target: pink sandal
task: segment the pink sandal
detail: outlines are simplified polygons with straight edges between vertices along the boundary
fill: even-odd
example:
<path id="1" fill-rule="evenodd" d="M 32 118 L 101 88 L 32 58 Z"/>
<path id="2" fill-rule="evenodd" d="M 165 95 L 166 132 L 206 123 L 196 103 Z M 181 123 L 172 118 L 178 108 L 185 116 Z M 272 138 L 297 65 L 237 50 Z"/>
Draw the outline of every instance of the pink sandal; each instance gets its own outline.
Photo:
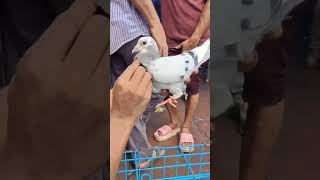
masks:
<path id="1" fill-rule="evenodd" d="M 154 134 L 154 138 L 158 141 L 164 141 L 176 135 L 180 132 L 180 128 L 177 128 L 173 129 L 169 126 L 167 125 L 165 125 L 163 126 L 157 130 Z M 160 137 L 159 133 L 159 131 L 162 135 Z"/>
<path id="2" fill-rule="evenodd" d="M 180 137 L 179 146 L 181 146 L 182 151 L 185 152 L 189 153 L 194 151 L 194 142 L 193 135 L 191 133 L 187 133 L 183 132 L 184 133 L 180 133 Z M 190 145 L 182 145 L 184 144 L 192 144 Z"/>

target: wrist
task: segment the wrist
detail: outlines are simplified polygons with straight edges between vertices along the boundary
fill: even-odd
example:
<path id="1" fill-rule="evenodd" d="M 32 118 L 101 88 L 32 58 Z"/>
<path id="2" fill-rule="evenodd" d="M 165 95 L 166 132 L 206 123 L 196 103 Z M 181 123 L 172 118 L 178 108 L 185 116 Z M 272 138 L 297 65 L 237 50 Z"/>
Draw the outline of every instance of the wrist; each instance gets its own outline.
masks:
<path id="1" fill-rule="evenodd" d="M 136 117 L 131 116 L 122 114 L 123 113 L 119 113 L 119 111 L 111 110 L 110 115 L 110 123 L 111 121 L 110 125 L 112 126 L 112 124 L 120 124 L 124 127 L 132 127 L 134 124 Z"/>
<path id="2" fill-rule="evenodd" d="M 202 36 L 203 35 L 201 35 L 198 33 L 193 33 L 190 38 L 191 39 L 195 41 L 199 42 Z"/>

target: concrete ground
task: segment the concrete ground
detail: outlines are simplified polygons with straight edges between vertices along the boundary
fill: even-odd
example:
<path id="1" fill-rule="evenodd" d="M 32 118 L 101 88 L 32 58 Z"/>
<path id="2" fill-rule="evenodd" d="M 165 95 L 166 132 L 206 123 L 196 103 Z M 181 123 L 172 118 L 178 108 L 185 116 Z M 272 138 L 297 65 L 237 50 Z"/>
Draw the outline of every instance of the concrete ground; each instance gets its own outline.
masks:
<path id="1" fill-rule="evenodd" d="M 195 148 L 195 151 L 192 153 L 202 152 L 200 151 L 206 152 L 210 152 L 210 88 L 209 84 L 205 83 L 202 80 L 201 86 L 199 103 L 194 115 L 192 131 L 193 133 L 195 144 L 203 144 L 205 145 L 203 149 L 199 148 Z M 157 129 L 166 124 L 170 123 L 170 118 L 167 110 L 163 111 L 165 112 L 159 113 L 154 113 L 152 120 L 148 125 L 147 131 L 150 143 L 155 146 L 177 146 L 179 142 L 179 135 L 171 138 L 166 141 L 162 142 L 158 142 L 153 139 L 153 134 Z M 180 118 L 180 124 L 182 124 L 184 116 L 184 103 L 181 99 L 178 103 L 178 107 Z M 197 163 L 201 161 L 204 162 L 210 162 L 210 155 L 205 155 L 202 160 L 196 157 L 191 159 L 191 163 Z M 165 176 L 163 176 L 162 171 L 159 171 L 155 177 L 170 177 L 175 175 L 175 170 L 173 169 L 167 172 Z M 202 169 L 202 173 L 206 172 L 210 172 L 210 166 L 203 166 Z M 181 169 L 177 171 L 181 171 L 179 175 L 187 175 L 186 167 Z M 177 164 L 174 159 L 167 161 L 167 165 L 173 165 Z M 163 165 L 163 161 L 159 161 L 156 166 L 160 166 Z M 197 174 L 199 173 L 199 169 L 194 169 L 194 173 Z M 166 152 L 170 155 L 175 155 L 175 152 Z"/>
<path id="2" fill-rule="evenodd" d="M 272 165 L 270 173 L 270 180 L 313 180 L 320 179 L 319 167 L 320 157 L 320 145 L 319 141 L 320 133 L 320 74 L 320 70 L 308 70 L 301 59 L 294 55 L 290 60 L 289 73 L 287 88 L 286 110 L 283 130 L 272 160 Z M 239 165 L 239 159 L 241 140 L 238 121 L 231 117 L 230 114 L 225 114 L 216 119 L 215 128 L 215 150 L 214 158 L 216 162 L 215 166 L 216 168 L 215 172 L 216 180 L 237 180 Z"/>
<path id="3" fill-rule="evenodd" d="M 210 87 L 208 83 L 201 81 L 201 86 L 199 103 L 194 115 L 192 131 L 194 136 L 195 144 L 204 144 L 204 148 L 195 148 L 195 151 L 192 153 L 210 152 Z M 151 119 L 147 125 L 147 133 L 149 138 L 149 142 L 154 146 L 178 146 L 179 140 L 179 135 L 178 135 L 167 140 L 168 141 L 160 142 L 156 141 L 153 137 L 153 133 L 159 128 L 164 125 L 170 123 L 169 115 L 167 109 L 163 112 L 159 113 L 154 113 Z M 166 172 L 162 169 L 154 170 L 153 179 L 157 178 L 161 178 L 165 177 L 171 179 L 168 177 L 176 176 L 176 171 L 178 176 L 188 175 L 188 171 L 186 167 L 182 167 L 178 169 L 172 168 L 166 169 Z M 176 158 L 167 158 L 165 163 L 162 157 L 161 160 L 154 161 L 154 167 L 161 167 L 165 164 L 167 166 L 179 164 L 185 164 L 185 160 L 181 157 L 178 158 L 178 164 Z M 210 160 L 210 154 L 206 154 L 208 155 L 203 155 L 202 159 L 199 157 L 190 157 L 190 163 L 209 162 Z M 180 124 L 182 123 L 184 115 L 184 110 L 185 106 L 183 101 L 179 99 L 177 107 L 180 115 Z M 202 166 L 201 168 L 201 173 L 206 173 L 210 172 L 210 166 Z M 167 150 L 166 155 L 175 155 L 178 153 L 174 150 Z M 193 173 L 197 175 L 200 171 L 198 168 L 193 168 Z M 118 180 L 126 178 L 118 175 Z M 151 171 L 145 171 L 145 173 L 151 174 Z M 130 179 L 134 179 L 134 172 Z M 124 168 L 122 164 L 120 169 Z M 146 176 L 144 179 L 148 179 Z"/>
<path id="4" fill-rule="evenodd" d="M 202 82 L 201 86 L 199 103 L 194 115 L 193 122 L 193 127 L 192 131 L 194 136 L 195 144 L 205 144 L 209 147 L 210 139 L 210 89 L 209 84 Z M 165 112 L 159 113 L 154 113 L 153 116 L 149 122 L 147 131 L 150 143 L 157 146 L 177 146 L 179 141 L 178 135 L 164 142 L 159 142 L 155 141 L 153 137 L 153 133 L 159 128 L 164 125 L 170 123 L 170 118 L 167 110 L 163 111 Z M 184 107 L 185 109 L 184 102 L 180 99 L 178 103 L 178 107 L 180 118 L 180 124 L 182 124 L 184 116 Z"/>

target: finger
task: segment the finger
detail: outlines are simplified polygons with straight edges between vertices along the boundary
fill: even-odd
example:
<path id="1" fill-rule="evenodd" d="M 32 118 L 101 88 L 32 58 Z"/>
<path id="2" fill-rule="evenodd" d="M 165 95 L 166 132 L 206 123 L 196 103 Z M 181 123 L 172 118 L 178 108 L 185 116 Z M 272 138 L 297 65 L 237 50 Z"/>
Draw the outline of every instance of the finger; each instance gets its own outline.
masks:
<path id="1" fill-rule="evenodd" d="M 182 48 L 182 44 L 184 43 L 179 44 L 179 45 L 174 48 L 178 49 L 181 49 Z"/>
<path id="2" fill-rule="evenodd" d="M 148 72 L 147 71 L 144 75 L 144 76 L 137 89 L 138 92 L 143 92 L 143 93 L 145 92 L 147 87 L 148 87 L 151 82 L 151 74 Z"/>
<path id="3" fill-rule="evenodd" d="M 178 49 L 182 49 L 184 45 L 184 43 L 187 41 L 183 41 L 183 42 L 179 44 L 179 45 L 174 48 Z"/>
<path id="4" fill-rule="evenodd" d="M 136 70 L 132 77 L 130 81 L 130 85 L 133 90 L 136 90 L 140 84 L 144 77 L 146 73 L 145 67 L 144 69 L 142 66 L 139 66 Z"/>
<path id="5" fill-rule="evenodd" d="M 104 53 L 107 51 L 108 42 L 107 41 L 108 37 L 107 36 L 108 27 L 107 29 L 107 18 L 100 15 L 96 15 L 91 18 L 80 33 L 69 53 L 65 59 L 65 67 L 69 72 L 69 69 L 73 69 L 73 73 L 71 74 L 71 78 L 80 80 L 87 79 L 91 76 L 96 69 L 96 67 Z"/>
<path id="6" fill-rule="evenodd" d="M 164 51 L 161 47 L 160 50 L 160 54 L 162 58 L 164 55 Z"/>
<path id="7" fill-rule="evenodd" d="M 138 60 L 134 60 L 132 64 L 128 66 L 124 72 L 123 72 L 119 78 L 120 79 L 122 79 L 126 81 L 129 81 L 132 77 L 137 68 L 140 66 L 140 62 Z"/>
<path id="8" fill-rule="evenodd" d="M 163 50 L 163 56 L 168 56 L 168 47 L 166 46 Z"/>
<path id="9" fill-rule="evenodd" d="M 40 52 L 44 52 L 46 53 L 38 53 L 36 54 L 41 57 L 38 58 L 32 58 L 31 61 L 37 61 L 37 63 L 45 63 L 47 64 L 49 60 L 57 60 L 63 59 L 66 55 L 73 43 L 77 35 L 90 17 L 93 15 L 96 10 L 97 6 L 96 0 L 76 0 L 71 6 L 68 10 L 58 16 L 50 26 L 43 34 L 39 40 L 35 43 L 30 51 L 32 51 L 36 49 Z M 45 58 L 48 61 L 44 61 Z"/>
<path id="10" fill-rule="evenodd" d="M 152 93 L 152 82 L 150 81 L 146 89 L 145 96 L 146 99 L 150 100 Z"/>

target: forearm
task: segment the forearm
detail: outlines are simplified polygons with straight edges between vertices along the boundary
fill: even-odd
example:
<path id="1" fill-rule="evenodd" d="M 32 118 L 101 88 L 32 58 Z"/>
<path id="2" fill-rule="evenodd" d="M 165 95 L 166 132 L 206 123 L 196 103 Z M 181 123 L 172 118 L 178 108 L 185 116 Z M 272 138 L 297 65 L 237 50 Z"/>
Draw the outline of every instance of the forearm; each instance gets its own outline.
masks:
<path id="1" fill-rule="evenodd" d="M 130 1 L 138 10 L 144 17 L 147 21 L 149 25 L 149 27 L 155 26 L 161 24 L 160 21 L 160 20 L 155 9 L 151 0 L 130 0 Z"/>
<path id="2" fill-rule="evenodd" d="M 210 0 L 208 0 L 206 3 L 202 13 L 199 20 L 198 24 L 193 33 L 191 37 L 197 39 L 201 39 L 201 38 L 208 30 L 210 26 Z"/>
<path id="3" fill-rule="evenodd" d="M 126 145 L 130 134 L 133 127 L 134 118 L 128 118 L 124 119 L 117 116 L 116 115 L 112 116 L 113 113 L 111 111 L 110 122 L 110 173 L 110 179 L 113 180 L 115 179 L 117 171 L 119 167 L 120 161 Z"/>

